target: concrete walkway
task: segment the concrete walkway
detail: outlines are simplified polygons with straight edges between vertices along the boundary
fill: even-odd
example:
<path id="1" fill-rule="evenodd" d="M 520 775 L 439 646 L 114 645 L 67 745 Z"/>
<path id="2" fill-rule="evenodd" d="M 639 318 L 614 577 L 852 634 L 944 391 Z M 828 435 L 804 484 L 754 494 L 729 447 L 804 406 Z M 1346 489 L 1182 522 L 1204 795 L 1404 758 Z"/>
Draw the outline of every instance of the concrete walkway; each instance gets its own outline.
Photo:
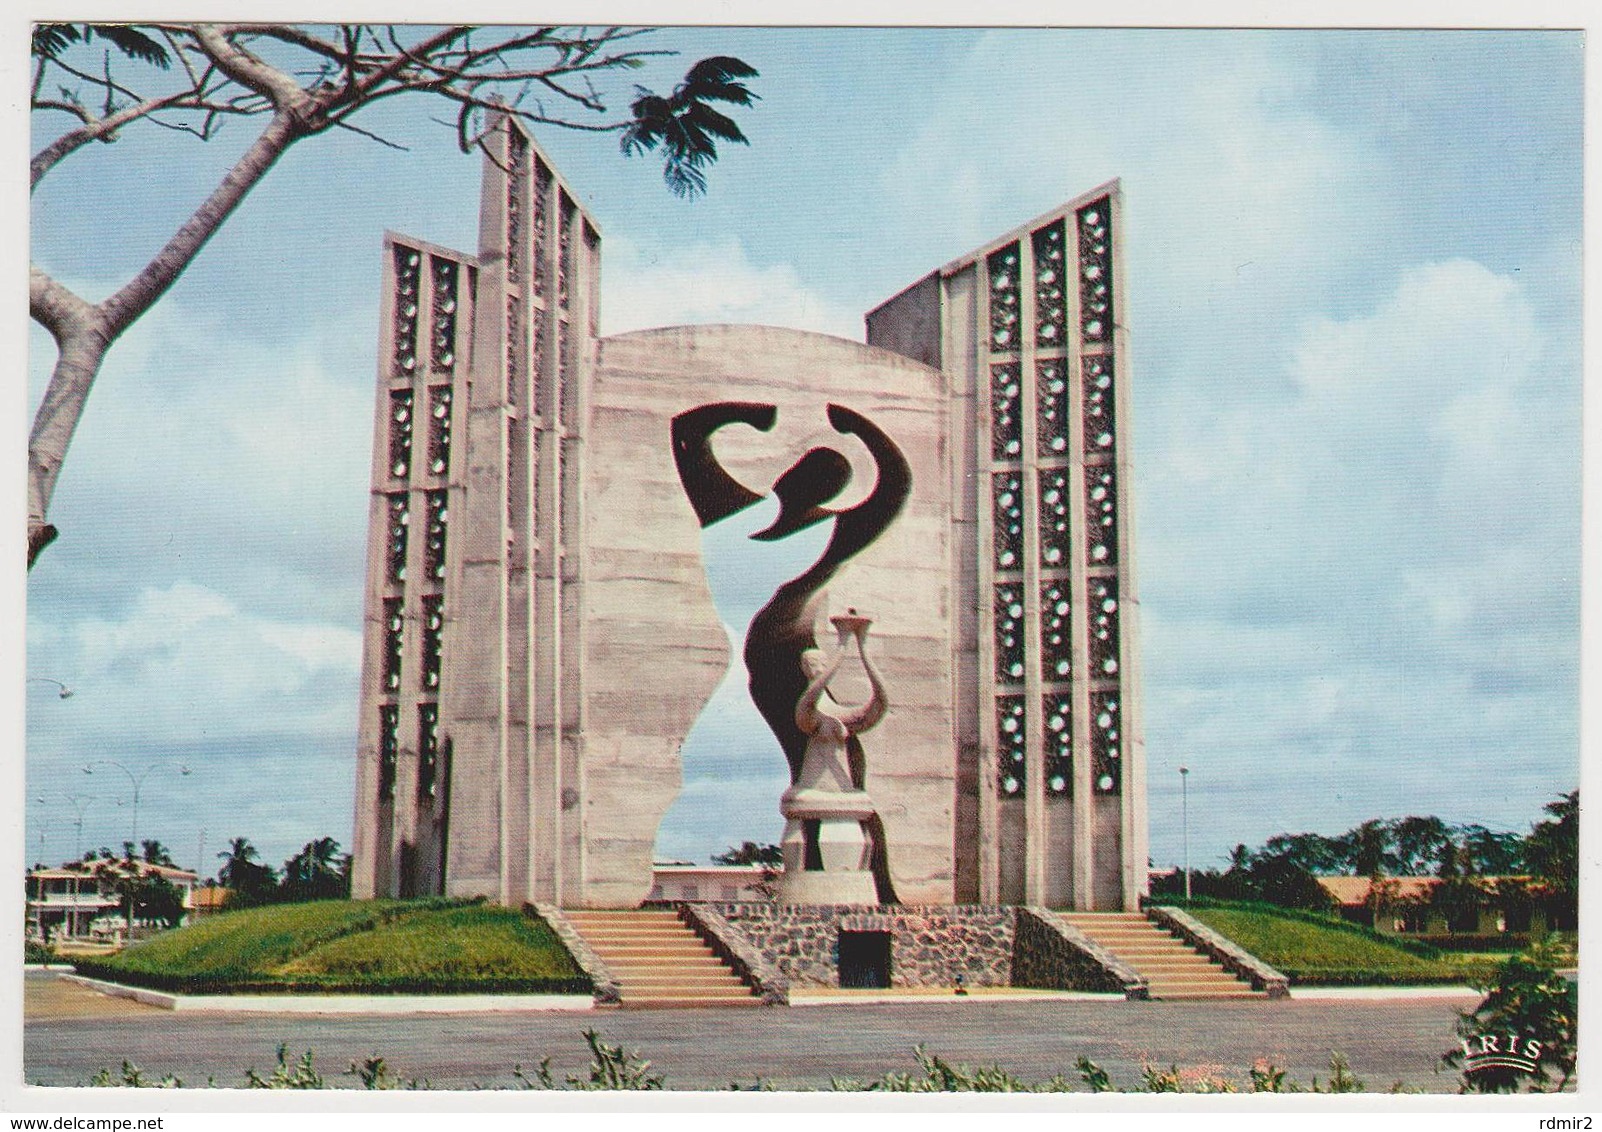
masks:
<path id="1" fill-rule="evenodd" d="M 1255 1059 L 1269 1058 L 1302 1082 L 1327 1077 L 1330 1051 L 1341 1050 L 1371 1089 L 1384 1090 L 1396 1081 L 1432 1092 L 1454 1092 L 1457 1077 L 1433 1072 L 1439 1055 L 1455 1043 L 1452 1024 L 1469 1000 L 1440 997 L 1374 1000 L 1163 1002 L 1092 1001 L 969 995 L 955 1001 L 823 1004 L 797 1009 L 596 1011 L 507 1015 L 418 1015 L 401 1021 L 392 1015 L 220 1015 L 172 1011 L 104 996 L 41 972 L 29 972 L 25 984 L 24 1077 L 29 1083 L 72 1086 L 129 1058 L 150 1074 L 175 1073 L 188 1083 L 238 1086 L 249 1066 L 266 1072 L 281 1041 L 293 1057 L 312 1049 L 319 1069 L 334 1086 L 355 1083 L 341 1074 L 353 1060 L 381 1054 L 395 1072 L 443 1088 L 514 1087 L 513 1066 L 532 1067 L 548 1054 L 558 1079 L 589 1064 L 582 1031 L 593 1027 L 607 1040 L 641 1052 L 675 1089 L 721 1089 L 758 1080 L 780 1088 L 826 1089 L 836 1075 L 872 1079 L 888 1071 L 914 1072 L 913 1046 L 968 1065 L 998 1064 L 1033 1082 L 1060 1073 L 1075 1081 L 1074 1060 L 1084 1054 L 1102 1065 L 1122 1088 L 1136 1085 L 1143 1062 L 1242 1079 Z"/>

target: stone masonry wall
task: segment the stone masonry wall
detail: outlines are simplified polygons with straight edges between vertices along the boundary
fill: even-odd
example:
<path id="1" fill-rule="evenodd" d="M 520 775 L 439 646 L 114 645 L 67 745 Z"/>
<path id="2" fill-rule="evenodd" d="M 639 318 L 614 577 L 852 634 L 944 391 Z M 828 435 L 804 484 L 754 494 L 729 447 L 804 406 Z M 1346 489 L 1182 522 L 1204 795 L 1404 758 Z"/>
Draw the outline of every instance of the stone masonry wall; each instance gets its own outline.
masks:
<path id="1" fill-rule="evenodd" d="M 838 940 L 840 931 L 888 931 L 892 934 L 891 981 L 893 987 L 954 987 L 960 974 L 965 986 L 1005 986 L 1010 984 L 1014 933 L 1014 910 L 998 906 L 791 906 L 731 902 L 712 906 L 734 929 L 744 934 L 794 986 L 838 986 Z"/>

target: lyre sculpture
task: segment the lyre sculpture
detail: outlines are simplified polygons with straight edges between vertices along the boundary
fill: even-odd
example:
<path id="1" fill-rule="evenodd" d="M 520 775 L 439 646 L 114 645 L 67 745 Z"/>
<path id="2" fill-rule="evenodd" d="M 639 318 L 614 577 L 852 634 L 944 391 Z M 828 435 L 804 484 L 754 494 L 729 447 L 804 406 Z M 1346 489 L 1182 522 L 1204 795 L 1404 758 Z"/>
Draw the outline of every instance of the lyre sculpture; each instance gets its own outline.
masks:
<path id="1" fill-rule="evenodd" d="M 872 844 L 866 829 L 878 817 L 870 796 L 864 788 L 862 771 L 852 767 L 851 749 L 861 750 L 858 737 L 880 722 L 889 706 L 881 679 L 866 655 L 865 640 L 871 621 L 854 610 L 830 620 L 840 637 L 831 657 L 818 648 L 805 651 L 801 664 L 809 682 L 795 709 L 795 724 L 808 737 L 798 777 L 781 798 L 781 812 L 786 820 L 782 843 L 784 870 L 778 889 L 782 904 L 872 904 L 879 900 L 872 869 Z M 870 699 L 859 707 L 824 707 L 829 684 L 847 656 L 853 636 L 871 689 Z"/>

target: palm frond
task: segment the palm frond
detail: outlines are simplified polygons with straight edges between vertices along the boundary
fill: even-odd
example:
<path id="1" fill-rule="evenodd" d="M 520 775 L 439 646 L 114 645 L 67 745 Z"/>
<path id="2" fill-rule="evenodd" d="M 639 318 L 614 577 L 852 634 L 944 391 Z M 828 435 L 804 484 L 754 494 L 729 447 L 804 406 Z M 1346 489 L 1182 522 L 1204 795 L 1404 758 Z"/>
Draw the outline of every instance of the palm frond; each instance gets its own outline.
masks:
<path id="1" fill-rule="evenodd" d="M 109 43 L 124 56 L 165 70 L 170 67 L 170 54 L 164 45 L 150 36 L 128 25 L 112 24 L 39 24 L 33 28 L 31 43 L 32 56 L 56 59 L 69 45 L 91 42 L 97 35 Z"/>
<path id="2" fill-rule="evenodd" d="M 735 57 L 717 56 L 701 60 L 691 68 L 677 93 L 690 100 L 701 101 L 720 101 L 749 106 L 758 97 L 738 79 L 757 77 L 759 73 L 743 61 Z"/>
<path id="3" fill-rule="evenodd" d="M 127 25 L 114 25 L 94 24 L 88 26 L 85 41 L 97 35 L 109 42 L 128 58 L 147 63 L 161 69 L 168 69 L 170 65 L 169 53 L 164 45 L 151 37 Z"/>
<path id="4" fill-rule="evenodd" d="M 31 43 L 31 54 L 35 57 L 55 58 L 68 46 L 82 41 L 84 35 L 76 25 L 68 24 L 38 24 L 33 29 Z"/>
<path id="5" fill-rule="evenodd" d="M 734 121 L 721 113 L 702 103 L 694 103 L 685 112 L 684 117 L 704 133 L 732 142 L 748 144 L 748 140 L 739 127 Z"/>
<path id="6" fill-rule="evenodd" d="M 706 177 L 699 169 L 670 157 L 664 164 L 664 178 L 669 189 L 674 195 L 683 198 L 688 198 L 703 194 L 706 190 Z"/>

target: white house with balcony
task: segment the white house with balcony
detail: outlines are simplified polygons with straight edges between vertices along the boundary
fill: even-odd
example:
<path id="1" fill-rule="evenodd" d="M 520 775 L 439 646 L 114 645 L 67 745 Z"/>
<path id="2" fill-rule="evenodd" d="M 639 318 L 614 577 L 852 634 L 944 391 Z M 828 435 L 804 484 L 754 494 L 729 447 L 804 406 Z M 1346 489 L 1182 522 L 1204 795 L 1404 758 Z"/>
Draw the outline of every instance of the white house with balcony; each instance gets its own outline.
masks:
<path id="1" fill-rule="evenodd" d="M 115 861 L 73 862 L 58 868 L 36 868 L 27 874 L 26 932 L 29 938 L 40 941 L 83 940 L 118 938 L 127 930 L 115 886 L 116 880 L 136 874 L 143 877 L 159 876 L 178 889 L 186 915 L 193 910 L 198 875 L 191 871 L 139 861 Z"/>

